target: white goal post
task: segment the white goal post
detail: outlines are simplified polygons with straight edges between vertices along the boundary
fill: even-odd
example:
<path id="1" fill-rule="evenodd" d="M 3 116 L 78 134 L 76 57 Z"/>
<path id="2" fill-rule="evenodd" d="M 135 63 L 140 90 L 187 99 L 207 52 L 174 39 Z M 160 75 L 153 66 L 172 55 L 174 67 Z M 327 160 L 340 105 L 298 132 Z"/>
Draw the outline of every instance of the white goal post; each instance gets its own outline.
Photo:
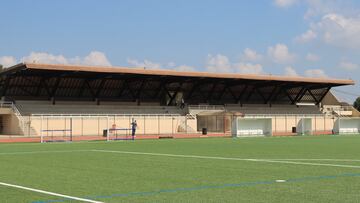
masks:
<path id="1" fill-rule="evenodd" d="M 104 123 L 104 130 L 108 132 L 111 125 L 109 119 L 109 115 L 40 115 L 33 114 L 33 118 L 35 118 L 39 121 L 40 127 L 39 131 L 40 135 L 40 143 L 49 142 L 72 141 L 75 136 L 74 133 L 74 129 L 78 128 L 77 123 L 81 120 L 92 119 L 96 118 L 97 119 L 101 119 Z M 110 141 L 109 136 L 107 136 L 107 141 Z M 84 138 L 87 136 L 85 134 Z"/>

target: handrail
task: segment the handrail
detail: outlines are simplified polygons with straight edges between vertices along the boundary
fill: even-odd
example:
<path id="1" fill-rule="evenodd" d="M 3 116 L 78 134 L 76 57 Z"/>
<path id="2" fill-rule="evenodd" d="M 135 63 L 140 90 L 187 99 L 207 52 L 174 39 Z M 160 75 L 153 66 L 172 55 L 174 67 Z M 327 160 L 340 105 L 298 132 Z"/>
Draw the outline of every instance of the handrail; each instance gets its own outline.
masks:
<path id="1" fill-rule="evenodd" d="M 183 115 L 177 114 L 31 114 L 31 117 L 115 117 L 126 117 L 131 116 L 138 117 L 136 116 L 143 117 L 143 116 L 150 117 L 158 116 L 165 117 L 178 117 Z"/>
<path id="2" fill-rule="evenodd" d="M 334 107 L 330 109 L 333 111 L 352 111 L 353 109 L 353 107 L 351 106 L 344 106 L 340 107 Z"/>
<path id="3" fill-rule="evenodd" d="M 241 116 L 237 116 L 240 117 L 246 117 L 244 118 L 249 117 L 273 117 L 277 116 L 275 117 L 284 116 L 288 116 L 295 117 L 293 116 L 300 117 L 306 117 L 327 116 L 324 114 L 244 114 Z"/>
<path id="4" fill-rule="evenodd" d="M 222 105 L 189 105 L 188 107 L 189 109 L 204 110 L 225 110 L 225 107 Z"/>
<path id="5" fill-rule="evenodd" d="M 17 118 L 19 119 L 20 127 L 23 132 L 24 135 L 26 132 L 25 124 L 25 120 L 24 118 L 16 106 L 13 102 L 1 101 L 0 102 L 0 108 L 11 108 L 11 109 Z"/>
<path id="6" fill-rule="evenodd" d="M 13 103 L 12 102 L 0 101 L 0 108 L 2 108 L 6 107 L 4 108 L 8 107 L 8 108 L 12 107 Z"/>
<path id="7" fill-rule="evenodd" d="M 24 118 L 18 109 L 15 105 L 13 102 L 11 106 L 12 110 L 19 120 L 20 122 L 20 127 L 23 132 L 24 136 L 26 132 L 25 124 L 25 120 Z"/>
<path id="8" fill-rule="evenodd" d="M 340 106 L 336 106 L 326 107 L 326 111 L 336 115 L 339 117 L 345 117 L 349 116 L 353 114 L 354 107 L 350 105 L 342 105 Z M 348 114 L 344 112 L 351 112 L 351 114 Z"/>

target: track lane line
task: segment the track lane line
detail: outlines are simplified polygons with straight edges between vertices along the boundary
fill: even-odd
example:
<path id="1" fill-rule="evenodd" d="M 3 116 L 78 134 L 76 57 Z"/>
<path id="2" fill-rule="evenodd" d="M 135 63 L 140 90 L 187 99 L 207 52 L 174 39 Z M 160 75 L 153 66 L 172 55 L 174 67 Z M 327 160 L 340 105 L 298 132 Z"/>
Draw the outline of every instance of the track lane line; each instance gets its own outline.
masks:
<path id="1" fill-rule="evenodd" d="M 130 154 L 140 155 L 161 156 L 172 157 L 189 158 L 206 159 L 227 160 L 247 161 L 256 162 L 277 163 L 289 164 L 298 165 L 322 166 L 334 167 L 349 168 L 359 168 L 360 170 L 360 166 L 352 165 L 331 164 L 319 163 L 301 162 L 280 160 L 262 159 L 249 159 L 241 158 L 223 157 L 207 156 L 191 155 L 171 154 L 155 153 L 141 152 L 127 151 L 107 150 L 93 150 L 91 151 L 98 152 L 109 153 Z"/>
<path id="2" fill-rule="evenodd" d="M 45 194 L 53 196 L 61 197 L 63 198 L 75 200 L 84 202 L 95 203 L 104 203 L 102 202 L 78 197 L 66 195 L 58 193 L 51 192 L 43 190 L 37 189 L 32 188 L 18 185 L 1 182 L 0 181 L 0 185 L 8 187 L 10 187 L 25 190 L 34 192 L 39 193 Z"/>

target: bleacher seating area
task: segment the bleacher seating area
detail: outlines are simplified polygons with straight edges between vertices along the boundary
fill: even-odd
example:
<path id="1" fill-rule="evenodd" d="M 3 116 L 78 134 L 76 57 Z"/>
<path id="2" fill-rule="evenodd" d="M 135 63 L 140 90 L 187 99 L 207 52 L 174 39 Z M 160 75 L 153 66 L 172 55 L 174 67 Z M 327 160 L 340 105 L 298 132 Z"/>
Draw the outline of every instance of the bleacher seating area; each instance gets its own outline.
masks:
<path id="1" fill-rule="evenodd" d="M 204 106 L 205 105 L 199 106 L 190 106 L 189 111 L 192 112 L 196 113 L 217 112 L 221 111 L 232 112 L 240 112 L 244 114 L 257 115 L 282 115 L 286 114 L 295 115 L 309 114 L 314 115 L 319 115 L 323 114 L 320 109 L 316 106 L 307 106 L 285 105 L 274 105 L 271 107 L 268 105 L 246 105 L 242 106 L 238 105 L 233 105 L 229 104 L 231 105 L 226 105 L 221 108 L 219 107 L 221 106 L 214 106 L 213 108 Z"/>
<path id="2" fill-rule="evenodd" d="M 16 105 L 22 115 L 43 114 L 105 114 L 167 114 L 175 114 L 179 115 L 183 113 L 183 110 L 175 106 L 145 106 L 123 105 L 115 104 L 113 103 L 97 105 L 93 102 L 64 102 L 53 105 L 48 101 L 16 101 Z"/>
<path id="3" fill-rule="evenodd" d="M 272 114 L 270 115 L 288 114 L 295 115 L 308 114 L 312 114 L 316 115 L 319 114 L 323 114 L 317 106 L 304 106 L 298 107 L 294 105 L 293 106 L 287 105 L 285 105 L 281 107 L 280 106 L 266 107 L 257 106 L 259 107 L 249 107 L 231 106 L 227 106 L 225 110 L 230 111 L 240 112 L 246 115 L 247 114 L 252 114 L 267 115 Z"/>
<path id="4" fill-rule="evenodd" d="M 94 102 L 58 102 L 54 105 L 49 101 L 16 101 L 16 105 L 22 115 L 41 114 L 171 114 L 184 115 L 186 114 L 185 109 L 181 109 L 176 106 L 144 105 L 124 104 L 104 102 L 98 105 Z M 317 106 L 307 106 L 285 105 L 279 105 L 270 107 L 265 105 L 248 105 L 244 106 L 236 105 L 229 105 L 213 108 L 209 105 L 207 106 L 204 105 L 200 106 L 189 106 L 189 112 L 195 114 L 206 112 L 240 112 L 249 115 L 281 115 L 285 114 L 296 115 L 307 114 L 318 115 L 323 114 Z"/>

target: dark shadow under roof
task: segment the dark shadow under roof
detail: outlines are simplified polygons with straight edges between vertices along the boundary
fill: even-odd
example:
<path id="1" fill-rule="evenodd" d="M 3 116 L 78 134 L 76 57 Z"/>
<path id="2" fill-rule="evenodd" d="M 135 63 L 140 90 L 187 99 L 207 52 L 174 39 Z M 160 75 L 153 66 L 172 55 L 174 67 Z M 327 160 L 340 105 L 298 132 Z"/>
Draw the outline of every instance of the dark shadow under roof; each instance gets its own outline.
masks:
<path id="1" fill-rule="evenodd" d="M 134 102 L 155 102 L 164 105 L 177 105 L 179 96 L 184 98 L 186 103 L 191 104 L 295 104 L 299 102 L 306 102 L 319 104 L 332 87 L 355 84 L 353 80 L 325 78 L 315 78 L 244 74 L 226 73 L 187 72 L 168 70 L 159 70 L 140 68 L 108 67 L 64 65 L 42 64 L 27 63 L 16 65 L 5 70 L 0 73 L 0 96 L 10 100 L 28 99 L 35 100 L 72 100 L 109 101 Z"/>

